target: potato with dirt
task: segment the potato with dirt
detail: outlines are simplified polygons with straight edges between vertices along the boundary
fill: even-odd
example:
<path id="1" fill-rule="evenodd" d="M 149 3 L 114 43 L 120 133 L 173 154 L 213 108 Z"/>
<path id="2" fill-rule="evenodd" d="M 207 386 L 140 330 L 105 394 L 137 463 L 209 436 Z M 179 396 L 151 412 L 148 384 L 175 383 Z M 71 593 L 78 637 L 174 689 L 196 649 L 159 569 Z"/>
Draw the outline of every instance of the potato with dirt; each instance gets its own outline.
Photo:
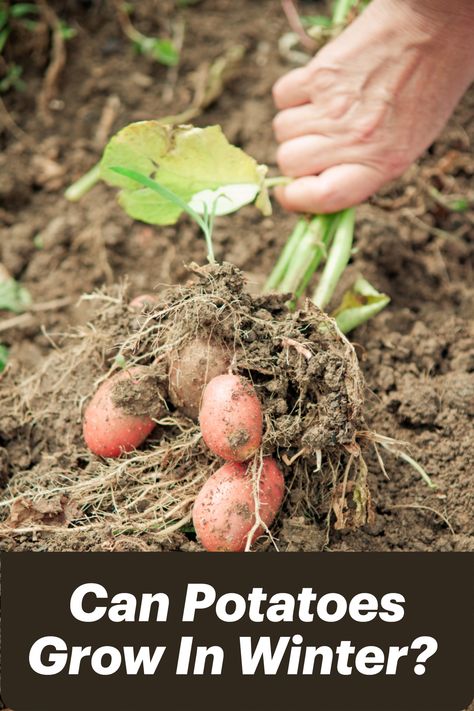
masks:
<path id="1" fill-rule="evenodd" d="M 284 478 L 274 459 L 266 456 L 259 466 L 246 465 L 236 462 L 228 462 L 209 478 L 197 496 L 193 510 L 193 523 L 198 537 L 206 551 L 242 552 L 252 544 L 272 523 L 281 506 L 285 489 Z"/>
<path id="2" fill-rule="evenodd" d="M 141 294 L 133 298 L 130 302 L 129 306 L 131 310 L 139 312 L 139 311 L 150 312 L 156 304 L 158 299 L 156 294 L 145 293 L 147 294 Z"/>
<path id="3" fill-rule="evenodd" d="M 204 387 L 216 376 L 226 373 L 231 363 L 231 350 L 211 339 L 197 337 L 179 349 L 173 350 L 169 358 L 169 394 L 172 403 L 193 420 L 197 420 L 199 413 Z"/>
<path id="4" fill-rule="evenodd" d="M 94 454 L 104 457 L 118 457 L 139 447 L 154 429 L 155 423 L 153 418 L 163 413 L 164 407 L 161 391 L 150 376 L 146 367 L 134 367 L 118 373 L 102 383 L 86 408 L 83 421 L 83 436 L 88 447 Z M 154 398 L 150 403 L 150 386 L 154 392 Z M 144 388 L 147 392 L 147 396 L 143 400 Z"/>
<path id="5" fill-rule="evenodd" d="M 228 374 L 214 377 L 204 389 L 201 409 L 199 415 L 199 421 L 203 438 L 209 448 L 214 453 L 228 461 L 245 461 L 249 459 L 257 452 L 262 440 L 263 416 L 261 406 L 256 393 L 251 383 L 236 375 Z"/>

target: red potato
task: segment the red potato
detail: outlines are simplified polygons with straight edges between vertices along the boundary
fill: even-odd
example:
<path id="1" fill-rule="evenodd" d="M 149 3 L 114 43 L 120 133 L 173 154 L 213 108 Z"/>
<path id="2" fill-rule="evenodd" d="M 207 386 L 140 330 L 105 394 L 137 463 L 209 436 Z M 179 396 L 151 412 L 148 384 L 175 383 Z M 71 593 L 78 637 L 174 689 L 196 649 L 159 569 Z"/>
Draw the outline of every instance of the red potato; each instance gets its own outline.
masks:
<path id="1" fill-rule="evenodd" d="M 158 299 L 156 295 L 152 294 L 143 294 L 135 297 L 129 304 L 129 308 L 135 311 L 149 310 L 156 305 Z"/>
<path id="2" fill-rule="evenodd" d="M 105 457 L 117 457 L 138 447 L 154 429 L 155 423 L 148 415 L 142 415 L 130 414 L 115 404 L 113 400 L 114 391 L 119 383 L 123 383 L 128 380 L 132 391 L 137 388 L 139 381 L 138 377 L 144 372 L 142 367 L 134 367 L 116 374 L 102 383 L 93 397 L 86 409 L 83 422 L 83 435 L 88 448 L 95 454 Z"/>
<path id="3" fill-rule="evenodd" d="M 216 376 L 227 372 L 230 366 L 231 358 L 229 351 L 223 345 L 208 339 L 196 338 L 178 350 L 171 353 L 169 361 L 169 393 L 172 403 L 191 419 L 197 420 L 204 388 L 210 380 Z"/>
<path id="4" fill-rule="evenodd" d="M 193 510 L 193 523 L 199 539 L 206 550 L 210 551 L 241 552 L 245 550 L 248 536 L 256 520 L 252 477 L 245 464 L 229 461 L 207 480 L 196 499 Z M 284 478 L 274 459 L 267 457 L 263 459 L 263 467 L 260 477 L 259 500 L 259 513 L 261 519 L 267 527 L 271 525 L 281 505 L 284 494 Z M 261 525 L 252 537 L 252 543 L 263 533 L 264 529 Z"/>
<path id="5" fill-rule="evenodd" d="M 237 375 L 227 374 L 214 377 L 204 389 L 199 419 L 203 439 L 212 452 L 229 461 L 246 461 L 260 448 L 262 438 L 263 420 L 261 405 L 253 386 L 247 381 Z"/>

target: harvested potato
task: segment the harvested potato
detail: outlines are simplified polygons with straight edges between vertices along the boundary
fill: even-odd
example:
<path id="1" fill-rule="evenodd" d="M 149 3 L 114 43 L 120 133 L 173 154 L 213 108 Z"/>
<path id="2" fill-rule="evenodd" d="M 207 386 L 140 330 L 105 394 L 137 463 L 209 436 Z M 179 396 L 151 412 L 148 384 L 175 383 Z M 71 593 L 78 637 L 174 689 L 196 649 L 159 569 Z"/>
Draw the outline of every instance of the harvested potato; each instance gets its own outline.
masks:
<path id="1" fill-rule="evenodd" d="M 209 382 L 204 391 L 199 419 L 202 434 L 204 440 L 211 451 L 229 461 L 246 461 L 259 449 L 262 440 L 263 420 L 262 409 L 257 395 L 251 383 L 237 375 L 227 374 L 215 377 Z"/>
<path id="2" fill-rule="evenodd" d="M 224 465 L 207 480 L 196 499 L 193 510 L 193 521 L 197 536 L 206 550 L 216 551 L 241 552 L 245 550 L 248 536 L 256 521 L 254 491 L 254 482 L 246 464 L 229 462 Z M 265 526 L 270 527 L 281 505 L 284 494 L 284 478 L 274 459 L 266 456 L 263 460 L 263 467 L 260 475 L 259 498 L 259 516 Z M 260 525 L 252 537 L 252 544 L 265 530 Z"/>
<path id="3" fill-rule="evenodd" d="M 105 457 L 117 457 L 138 447 L 147 437 L 155 427 L 155 423 L 150 415 L 144 414 L 137 414 L 118 404 L 114 399 L 120 390 L 125 389 L 125 393 L 121 392 L 122 400 L 140 399 L 140 383 L 147 372 L 147 368 L 138 366 L 123 371 L 113 376 L 101 384 L 86 409 L 83 421 L 83 435 L 88 448 L 95 454 Z M 154 415 L 162 408 L 161 403 L 157 402 L 153 404 Z"/>
<path id="4" fill-rule="evenodd" d="M 223 346 L 210 340 L 196 338 L 181 349 L 171 354 L 169 366 L 169 391 L 171 402 L 185 414 L 192 419 L 197 420 L 204 388 L 211 379 L 226 372 L 230 366 L 231 359 L 230 352 Z"/>

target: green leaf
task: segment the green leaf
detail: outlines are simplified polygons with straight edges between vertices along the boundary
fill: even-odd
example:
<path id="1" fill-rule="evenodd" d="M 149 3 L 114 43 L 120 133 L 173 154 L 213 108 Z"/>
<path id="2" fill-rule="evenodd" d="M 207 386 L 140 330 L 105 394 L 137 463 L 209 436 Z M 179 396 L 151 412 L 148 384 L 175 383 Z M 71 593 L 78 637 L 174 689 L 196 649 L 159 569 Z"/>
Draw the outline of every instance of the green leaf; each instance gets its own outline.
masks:
<path id="1" fill-rule="evenodd" d="M 173 126 L 162 124 L 157 121 L 147 121 L 131 124 L 123 129 L 111 139 L 105 150 L 100 167 L 101 178 L 110 185 L 120 188 L 119 201 L 124 210 L 132 217 L 151 224 L 174 224 L 184 209 L 177 203 L 123 174 L 119 174 L 111 168 L 119 167 L 128 169 L 152 179 L 173 193 L 186 203 L 190 203 L 194 196 L 205 191 L 216 191 L 229 186 L 230 202 L 236 186 L 254 186 L 247 196 L 250 203 L 263 188 L 264 168 L 238 148 L 228 143 L 219 126 L 213 126 L 201 129 L 190 126 Z M 214 196 L 207 194 L 195 200 L 208 206 Z M 225 199 L 221 198 L 216 206 L 224 208 Z"/>
<path id="2" fill-rule="evenodd" d="M 35 4 L 29 3 L 18 3 L 10 7 L 10 13 L 11 17 L 17 18 L 21 18 L 30 13 L 37 14 L 39 13 L 39 8 Z"/>
<path id="3" fill-rule="evenodd" d="M 188 533 L 195 534 L 196 532 L 194 525 L 190 523 L 183 526 L 180 530 L 184 533 Z"/>
<path id="4" fill-rule="evenodd" d="M 8 19 L 8 12 L 6 9 L 0 8 L 0 30 L 4 28 L 6 26 Z"/>
<path id="5" fill-rule="evenodd" d="M 9 354 L 9 349 L 5 346 L 6 345 L 0 344 L 0 373 L 5 369 Z"/>
<path id="6" fill-rule="evenodd" d="M 125 358 L 122 354 L 118 354 L 115 358 L 114 361 L 117 366 L 123 369 L 127 368 L 127 362 Z"/>
<path id="7" fill-rule="evenodd" d="M 172 42 L 168 39 L 160 39 L 152 37 L 142 36 L 138 36 L 134 38 L 133 43 L 136 50 L 140 53 L 146 55 L 167 66 L 174 66 L 178 64 L 179 60 L 179 54 Z"/>
<path id="8" fill-rule="evenodd" d="M 20 78 L 23 71 L 22 67 L 16 64 L 11 64 L 8 68 L 6 76 L 0 81 L 0 93 L 5 93 L 12 88 L 22 91 L 25 87 L 24 83 Z"/>
<path id="9" fill-rule="evenodd" d="M 59 24 L 61 36 L 66 41 L 67 41 L 73 38 L 77 35 L 77 30 L 61 19 Z"/>
<path id="10" fill-rule="evenodd" d="M 28 31 L 33 32 L 36 30 L 39 25 L 39 21 L 28 18 L 24 18 L 20 21 L 22 26 L 26 28 Z"/>
<path id="11" fill-rule="evenodd" d="M 465 198 L 460 198 L 449 201 L 449 209 L 456 212 L 462 212 L 466 211 L 469 207 L 469 201 Z"/>
<path id="12" fill-rule="evenodd" d="M 42 250 L 44 247 L 43 235 L 41 233 L 37 233 L 33 238 L 33 242 L 34 246 L 37 250 Z"/>
<path id="13" fill-rule="evenodd" d="M 179 53 L 173 43 L 167 39 L 155 39 L 152 51 L 152 56 L 161 63 L 167 66 L 176 66 L 179 61 Z"/>
<path id="14" fill-rule="evenodd" d="M 119 167 L 110 167 L 110 170 L 120 175 L 125 176 L 133 180 L 156 193 L 173 205 L 190 215 L 201 228 L 204 234 L 208 248 L 208 258 L 211 263 L 215 262 L 212 241 L 212 222 L 213 218 L 206 214 L 204 218 L 194 211 L 191 206 L 187 203 L 177 194 L 150 178 L 142 174 L 127 168 Z"/>
<path id="15" fill-rule="evenodd" d="M 10 33 L 10 27 L 8 26 L 6 27 L 0 31 L 0 53 L 2 52 L 7 40 Z"/>
<path id="16" fill-rule="evenodd" d="M 312 27 L 316 26 L 320 27 L 329 28 L 332 26 L 332 19 L 326 16 L 318 15 L 316 16 L 302 16 L 301 20 L 304 27 Z"/>
<path id="17" fill-rule="evenodd" d="M 120 175 L 130 178 L 143 186 L 150 189 L 181 209 L 181 210 L 187 212 L 199 225 L 203 222 L 199 215 L 193 209 L 190 204 L 186 203 L 180 196 L 157 182 L 146 176 L 130 169 L 121 167 L 112 167 L 109 169 Z"/>
<path id="18" fill-rule="evenodd" d="M 331 314 L 335 319 L 340 329 L 343 333 L 347 333 L 376 315 L 386 307 L 390 301 L 390 297 L 377 291 L 369 282 L 362 277 L 359 277 L 351 289 L 345 293 L 339 307 Z"/>
<path id="19" fill-rule="evenodd" d="M 0 310 L 8 310 L 16 313 L 20 313 L 26 310 L 30 305 L 32 300 L 28 290 L 17 282 L 12 278 L 8 278 L 4 281 L 0 282 Z"/>

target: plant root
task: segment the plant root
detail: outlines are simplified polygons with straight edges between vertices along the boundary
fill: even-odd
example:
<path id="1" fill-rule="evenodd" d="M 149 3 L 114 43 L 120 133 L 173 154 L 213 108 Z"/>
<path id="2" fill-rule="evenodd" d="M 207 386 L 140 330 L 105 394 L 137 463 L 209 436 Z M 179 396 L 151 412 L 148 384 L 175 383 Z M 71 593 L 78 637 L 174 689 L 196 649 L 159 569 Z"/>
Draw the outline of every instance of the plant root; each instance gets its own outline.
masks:
<path id="1" fill-rule="evenodd" d="M 297 313 L 287 310 L 286 295 L 250 296 L 245 290 L 242 275 L 233 265 L 190 266 L 191 279 L 188 284 L 160 290 L 156 307 L 139 316 L 128 307 L 124 286 L 112 287 L 84 298 L 96 305 L 96 314 L 85 327 L 55 336 L 54 351 L 30 373 L 6 372 L 1 381 L 3 411 L 0 417 L 0 456 L 4 457 L 9 478 L 0 501 L 0 542 L 17 540 L 19 536 L 42 537 L 50 549 L 58 540 L 76 549 L 111 549 L 114 539 L 146 539 L 153 547 L 166 545 L 177 536 L 187 541 L 181 530 L 189 522 L 195 497 L 211 473 L 219 468 L 221 462 L 205 448 L 198 425 L 170 404 L 143 448 L 115 459 L 101 459 L 91 454 L 83 443 L 81 422 L 84 406 L 100 382 L 121 368 L 144 364 L 167 391 L 170 354 L 198 337 L 222 343 L 231 354 L 232 371 L 252 381 L 266 414 L 262 448 L 252 467 L 256 522 L 247 540 L 248 550 L 254 533 L 261 525 L 258 494 L 263 455 L 276 457 L 286 480 L 285 515 L 298 515 L 326 521 L 335 513 L 337 528 L 361 526 L 373 517 L 366 468 L 359 443 L 367 439 L 363 416 L 363 383 L 354 348 L 336 328 L 335 322 L 309 302 Z M 276 533 L 270 539 L 276 548 Z M 272 530 L 278 532 L 278 519 Z"/>

